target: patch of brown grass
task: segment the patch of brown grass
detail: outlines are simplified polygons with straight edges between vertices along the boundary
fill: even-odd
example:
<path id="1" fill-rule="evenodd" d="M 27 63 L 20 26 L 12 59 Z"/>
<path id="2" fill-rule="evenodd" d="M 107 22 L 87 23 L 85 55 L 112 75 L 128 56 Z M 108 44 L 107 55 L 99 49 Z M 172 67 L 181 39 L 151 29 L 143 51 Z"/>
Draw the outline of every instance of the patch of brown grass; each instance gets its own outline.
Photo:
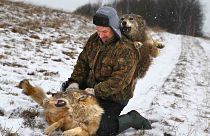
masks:
<path id="1" fill-rule="evenodd" d="M 3 59 L 5 56 L 4 55 L 0 55 L 0 59 Z"/>
<path id="2" fill-rule="evenodd" d="M 4 22 L 0 22 L 0 28 L 6 28 L 10 26 L 10 24 Z"/>
<path id="3" fill-rule="evenodd" d="M 27 68 L 28 67 L 17 63 L 4 62 L 3 65 L 4 66 L 17 67 L 23 68 Z"/>
<path id="4" fill-rule="evenodd" d="M 0 110 L 0 116 L 4 116 L 5 114 L 3 110 L 1 108 Z"/>
<path id="5" fill-rule="evenodd" d="M 58 38 L 54 40 L 54 42 L 59 43 L 65 43 L 65 42 L 70 40 L 70 37 L 68 36 L 61 36 L 63 37 L 58 37 Z"/>
<path id="6" fill-rule="evenodd" d="M 39 20 L 27 20 L 29 21 L 21 22 L 19 25 L 19 26 L 28 28 L 28 29 L 32 30 L 36 30 L 36 31 L 41 29 L 41 21 Z"/>
<path id="7" fill-rule="evenodd" d="M 44 22 L 44 26 L 47 27 L 58 29 L 60 27 L 66 22 L 65 19 L 53 18 L 51 19 L 47 18 L 49 19 L 45 19 Z"/>
<path id="8" fill-rule="evenodd" d="M 62 53 L 68 56 L 73 59 L 75 59 L 75 58 L 76 54 L 75 56 L 76 52 L 74 51 L 62 51 Z"/>
<path id="9" fill-rule="evenodd" d="M 37 70 L 37 72 L 43 73 L 44 76 L 54 76 L 60 74 L 57 72 L 52 72 L 42 69 L 41 70 Z"/>
<path id="10" fill-rule="evenodd" d="M 27 34 L 27 30 L 25 28 L 21 27 L 20 27 L 14 26 L 16 27 L 13 27 L 11 31 L 14 33 L 25 34 Z"/>
<path id="11" fill-rule="evenodd" d="M 3 128 L 0 124 L 0 132 L 1 136 L 18 136 L 20 135 L 16 132 L 12 132 L 12 129 L 11 129 L 4 127 Z"/>
<path id="12" fill-rule="evenodd" d="M 43 129 L 44 127 L 44 123 L 40 123 L 39 121 L 39 124 L 36 120 L 36 116 L 37 117 L 40 115 L 38 111 L 36 109 L 30 108 L 26 110 L 25 110 L 20 113 L 20 118 L 21 116 L 24 120 L 24 126 L 32 128 L 38 128 Z"/>
<path id="13" fill-rule="evenodd" d="M 35 39 L 39 39 L 41 38 L 37 35 L 33 34 L 28 37 Z"/>

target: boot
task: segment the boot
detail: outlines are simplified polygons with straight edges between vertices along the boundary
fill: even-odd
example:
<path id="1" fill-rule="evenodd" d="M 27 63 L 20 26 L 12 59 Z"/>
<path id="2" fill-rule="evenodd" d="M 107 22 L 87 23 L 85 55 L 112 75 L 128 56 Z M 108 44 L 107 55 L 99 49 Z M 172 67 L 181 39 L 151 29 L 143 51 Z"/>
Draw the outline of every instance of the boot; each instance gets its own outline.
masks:
<path id="1" fill-rule="evenodd" d="M 152 129 L 150 122 L 145 118 L 138 113 L 137 111 L 133 110 L 124 115 L 121 115 L 118 120 L 119 120 L 119 128 L 118 132 L 120 133 L 129 128 L 132 127 L 138 130 L 139 129 L 145 130 Z"/>

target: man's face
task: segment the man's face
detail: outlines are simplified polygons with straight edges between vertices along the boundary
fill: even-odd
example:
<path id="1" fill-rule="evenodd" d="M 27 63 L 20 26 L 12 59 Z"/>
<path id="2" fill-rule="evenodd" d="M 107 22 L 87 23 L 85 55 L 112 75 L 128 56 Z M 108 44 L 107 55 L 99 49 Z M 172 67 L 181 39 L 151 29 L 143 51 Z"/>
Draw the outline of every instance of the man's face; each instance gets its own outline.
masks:
<path id="1" fill-rule="evenodd" d="M 103 42 L 103 43 L 107 41 L 108 39 L 112 38 L 114 34 L 111 28 L 110 27 L 96 26 L 96 30 L 99 36 Z"/>

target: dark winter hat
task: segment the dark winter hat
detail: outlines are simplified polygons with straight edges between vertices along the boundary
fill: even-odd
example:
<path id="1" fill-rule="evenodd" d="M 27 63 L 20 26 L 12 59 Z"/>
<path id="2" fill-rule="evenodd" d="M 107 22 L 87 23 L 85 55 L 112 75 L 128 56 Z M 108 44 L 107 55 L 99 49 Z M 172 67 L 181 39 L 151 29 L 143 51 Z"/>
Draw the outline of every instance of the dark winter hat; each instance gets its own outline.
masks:
<path id="1" fill-rule="evenodd" d="M 103 26 L 107 27 L 108 26 L 112 28 L 112 29 L 119 38 L 121 38 L 121 32 L 119 26 L 119 18 L 117 14 L 117 12 L 114 8 L 105 6 L 100 8 L 96 11 L 96 13 L 93 18 L 93 24 L 97 25 L 98 26 Z"/>

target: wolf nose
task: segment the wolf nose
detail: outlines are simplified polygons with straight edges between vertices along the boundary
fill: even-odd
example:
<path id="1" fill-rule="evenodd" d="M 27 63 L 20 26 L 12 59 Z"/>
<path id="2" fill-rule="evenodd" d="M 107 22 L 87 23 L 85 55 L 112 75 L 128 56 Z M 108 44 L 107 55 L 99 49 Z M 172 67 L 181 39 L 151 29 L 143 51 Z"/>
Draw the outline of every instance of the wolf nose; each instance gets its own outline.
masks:
<path id="1" fill-rule="evenodd" d="M 124 26 L 126 26 L 127 22 L 125 21 L 123 21 L 122 24 Z"/>

